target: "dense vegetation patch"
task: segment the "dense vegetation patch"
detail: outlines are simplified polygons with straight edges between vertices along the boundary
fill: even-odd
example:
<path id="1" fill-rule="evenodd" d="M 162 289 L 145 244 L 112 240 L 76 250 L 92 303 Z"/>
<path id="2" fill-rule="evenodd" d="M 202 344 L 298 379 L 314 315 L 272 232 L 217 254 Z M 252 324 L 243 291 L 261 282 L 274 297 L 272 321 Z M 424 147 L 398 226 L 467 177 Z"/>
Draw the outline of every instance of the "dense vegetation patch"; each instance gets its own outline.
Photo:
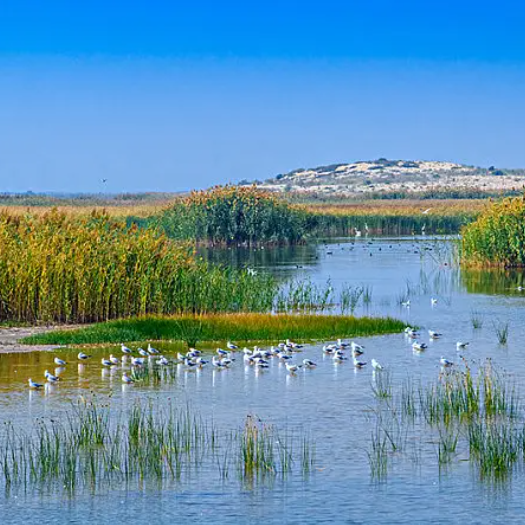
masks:
<path id="1" fill-rule="evenodd" d="M 525 267 L 525 196 L 516 198 L 508 198 L 488 206 L 476 221 L 463 229 L 462 234 L 462 262 L 467 265 L 478 266 Z"/>
<path id="2" fill-rule="evenodd" d="M 296 243 L 304 240 L 310 228 L 311 215 L 300 207 L 292 205 L 273 194 L 251 187 L 219 186 L 206 191 L 194 191 L 186 198 L 178 200 L 166 211 L 157 217 L 155 222 L 164 229 L 169 236 L 175 239 L 191 239 L 210 244 L 244 244 L 251 245 L 259 243 Z"/>
<path id="3" fill-rule="evenodd" d="M 342 337 L 365 336 L 401 332 L 405 326 L 403 322 L 390 318 L 378 318 L 329 315 L 297 315 L 281 314 L 277 315 L 249 313 L 250 314 L 221 314 L 200 316 L 160 317 L 149 317 L 110 321 L 75 330 L 57 331 L 27 337 L 23 342 L 29 344 L 58 344 L 62 345 L 85 344 L 118 343 L 125 341 L 165 340 L 184 341 L 192 345 L 200 341 L 277 341 L 287 338 L 324 340 Z"/>
<path id="4" fill-rule="evenodd" d="M 69 217 L 65 214 L 54 211 L 38 217 L 31 216 L 15 217 L 0 213 L 0 320 L 71 322 L 91 322 L 151 313 L 161 314 L 191 312 L 224 311 L 257 311 L 270 309 L 278 286 L 271 277 L 212 266 L 195 262 L 192 249 L 186 244 L 173 242 L 164 234 L 150 228 L 142 229 L 111 219 L 107 215 L 95 212 L 90 216 Z"/>

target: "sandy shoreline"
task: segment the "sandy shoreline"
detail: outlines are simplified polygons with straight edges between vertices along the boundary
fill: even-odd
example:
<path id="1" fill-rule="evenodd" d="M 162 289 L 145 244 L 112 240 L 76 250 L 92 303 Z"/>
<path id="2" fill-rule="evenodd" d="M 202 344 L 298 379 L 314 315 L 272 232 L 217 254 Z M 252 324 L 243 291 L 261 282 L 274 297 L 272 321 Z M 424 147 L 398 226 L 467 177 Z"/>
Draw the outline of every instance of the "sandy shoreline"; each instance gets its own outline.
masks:
<path id="1" fill-rule="evenodd" d="M 19 327 L 0 327 L 0 354 L 15 353 L 25 353 L 39 351 L 51 351 L 62 346 L 58 345 L 26 345 L 20 343 L 21 339 L 35 334 L 39 334 L 57 330 L 71 329 L 78 328 L 78 325 L 59 326 L 55 325 L 49 326 Z"/>

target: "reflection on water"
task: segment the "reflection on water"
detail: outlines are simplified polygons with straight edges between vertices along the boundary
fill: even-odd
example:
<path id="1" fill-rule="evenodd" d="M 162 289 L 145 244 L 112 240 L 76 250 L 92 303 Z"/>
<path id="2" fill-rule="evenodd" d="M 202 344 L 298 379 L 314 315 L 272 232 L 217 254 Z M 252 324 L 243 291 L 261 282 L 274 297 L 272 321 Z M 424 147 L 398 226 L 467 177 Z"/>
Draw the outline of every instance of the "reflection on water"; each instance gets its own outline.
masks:
<path id="1" fill-rule="evenodd" d="M 337 364 L 322 352 L 322 342 L 306 346 L 296 359 L 310 358 L 319 364 L 315 370 L 302 370 L 292 377 L 281 362 L 272 359 L 269 370 L 259 372 L 244 363 L 239 354 L 230 370 L 214 370 L 211 366 L 197 371 L 172 365 L 156 379 L 154 373 L 142 384 L 122 385 L 122 367 L 102 368 L 100 359 L 112 353 L 121 357 L 117 347 L 93 349 L 93 358 L 80 364 L 76 358 L 78 350 L 0 356 L 0 408 L 3 419 L 25 426 L 38 417 L 57 417 L 81 396 L 111 403 L 117 410 L 128 410 L 137 399 L 160 407 L 170 402 L 190 406 L 224 430 L 239 429 L 249 413 L 279 427 L 298 428 L 316 442 L 316 465 L 309 479 L 290 478 L 271 485 L 241 484 L 233 471 L 225 483 L 197 473 L 187 481 L 158 490 L 153 487 L 129 491 L 117 486 L 94 498 L 82 497 L 66 502 L 52 495 L 26 495 L 0 500 L 0 513 L 9 511 L 10 523 L 24 523 L 39 513 L 50 522 L 117 523 L 132 516 L 135 523 L 148 520 L 157 523 L 172 521 L 228 523 L 305 523 L 316 522 L 349 523 L 519 523 L 525 511 L 525 473 L 514 472 L 513 482 L 497 488 L 481 483 L 462 454 L 440 470 L 435 444 L 411 442 L 404 457 L 393 455 L 386 483 L 371 482 L 367 452 L 374 423 L 371 411 L 375 401 L 371 386 L 373 379 L 369 366 L 357 371 L 350 361 Z M 202 256 L 235 265 L 272 269 L 282 277 L 297 275 L 323 285 L 329 279 L 336 290 L 345 284 L 371 287 L 371 299 L 366 305 L 361 302 L 356 313 L 392 315 L 421 328 L 421 340 L 429 345 L 425 353 L 415 354 L 403 334 L 363 339 L 366 361 L 376 358 L 389 372 L 395 392 L 409 377 L 415 384 L 433 382 L 440 372 L 440 356 L 459 362 L 463 355 L 475 370 L 489 357 L 519 383 L 525 381 L 525 362 L 521 348 L 525 335 L 523 296 L 515 290 L 524 277 L 517 272 L 459 272 L 448 261 L 446 239 L 412 238 L 343 239 L 326 244 L 252 251 L 244 249 L 201 252 Z M 44 369 L 57 372 L 53 360 L 56 355 L 68 361 L 58 383 L 36 392 L 27 390 L 27 378 L 42 382 Z M 508 345 L 500 345 L 490 321 L 475 329 L 471 319 L 473 311 L 487 320 L 506 320 L 510 328 Z M 156 344 L 170 360 L 178 349 L 176 345 Z M 428 328 L 444 333 L 440 340 L 428 341 Z M 456 341 L 470 341 L 469 348 L 457 352 Z"/>
<path id="2" fill-rule="evenodd" d="M 298 269 L 308 268 L 317 264 L 319 259 L 319 254 L 316 245 L 312 244 L 301 245 L 249 248 L 244 247 L 210 248 L 200 247 L 197 252 L 200 257 L 209 262 L 231 266 L 238 268 L 244 268 L 271 269 L 275 275 L 286 277 L 294 275 Z"/>
<path id="3" fill-rule="evenodd" d="M 486 269 L 482 270 L 474 269 L 461 269 L 461 279 L 466 289 L 470 293 L 478 293 L 491 295 L 520 296 L 525 297 L 525 269 L 510 269 L 506 270 L 496 269 Z"/>

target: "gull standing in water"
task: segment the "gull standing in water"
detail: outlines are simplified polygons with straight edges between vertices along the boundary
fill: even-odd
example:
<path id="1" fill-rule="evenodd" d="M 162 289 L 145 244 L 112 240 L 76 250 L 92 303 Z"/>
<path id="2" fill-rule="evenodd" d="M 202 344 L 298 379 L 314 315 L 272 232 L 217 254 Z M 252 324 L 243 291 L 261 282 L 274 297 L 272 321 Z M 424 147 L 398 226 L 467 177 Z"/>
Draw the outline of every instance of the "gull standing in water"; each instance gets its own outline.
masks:
<path id="1" fill-rule="evenodd" d="M 60 366 L 65 366 L 67 362 L 57 357 L 54 358 L 54 363 Z"/>
<path id="2" fill-rule="evenodd" d="M 118 365 L 119 363 L 119 359 L 114 356 L 112 355 L 114 354 L 110 354 L 109 361 L 114 365 Z"/>
<path id="3" fill-rule="evenodd" d="M 432 339 L 437 339 L 443 335 L 443 334 L 432 330 L 428 330 L 429 336 Z"/>
<path id="4" fill-rule="evenodd" d="M 104 366 L 109 367 L 113 366 L 113 364 L 109 359 L 103 358 L 101 360 L 101 364 Z"/>
<path id="5" fill-rule="evenodd" d="M 131 384 L 135 381 L 126 373 L 123 373 L 122 377 L 122 381 L 126 384 Z"/>
<path id="6" fill-rule="evenodd" d="M 159 350 L 156 349 L 152 347 L 150 343 L 148 343 L 148 348 L 147 350 L 149 354 L 154 355 L 155 355 L 159 354 Z"/>
<path id="7" fill-rule="evenodd" d="M 383 366 L 375 359 L 373 358 L 371 361 L 372 366 L 374 369 L 375 370 L 379 371 L 383 370 Z"/>
<path id="8" fill-rule="evenodd" d="M 304 359 L 303 361 L 303 365 L 307 368 L 313 368 L 317 367 L 317 364 L 311 360 L 309 359 Z"/>
<path id="9" fill-rule="evenodd" d="M 464 349 L 468 347 L 470 343 L 468 342 L 458 342 L 456 343 L 456 347 L 459 351 L 459 349 Z"/>
<path id="10" fill-rule="evenodd" d="M 287 371 L 291 374 L 295 374 L 299 368 L 299 365 L 288 363 L 285 364 Z"/>
<path id="11" fill-rule="evenodd" d="M 442 356 L 440 359 L 440 364 L 444 367 L 450 367 L 454 365 L 455 364 L 451 361 L 447 359 Z"/>
<path id="12" fill-rule="evenodd" d="M 428 346 L 424 343 L 421 343 L 417 341 L 414 341 L 414 343 L 412 345 L 413 350 L 418 351 L 424 351 L 427 347 Z"/>
<path id="13" fill-rule="evenodd" d="M 363 368 L 368 363 L 361 361 L 354 357 L 353 361 L 355 369 L 356 368 Z"/>
<path id="14" fill-rule="evenodd" d="M 356 354 L 357 355 L 362 355 L 364 352 L 364 346 L 356 343 L 353 341 L 352 340 L 351 346 L 352 352 Z"/>
<path id="15" fill-rule="evenodd" d="M 233 343 L 230 341 L 228 341 L 226 346 L 227 346 L 228 349 L 233 351 L 238 349 L 238 346 Z"/>
<path id="16" fill-rule="evenodd" d="M 132 352 L 132 350 L 123 344 L 121 344 L 121 349 L 124 354 L 131 354 Z"/>
<path id="17" fill-rule="evenodd" d="M 79 360 L 86 360 L 90 358 L 91 356 L 88 355 L 83 352 L 79 352 L 78 356 L 77 356 Z"/>
<path id="18" fill-rule="evenodd" d="M 38 383 L 34 382 L 31 378 L 29 378 L 28 383 L 30 388 L 33 389 L 39 389 L 43 387 L 43 384 Z"/>
<path id="19" fill-rule="evenodd" d="M 44 375 L 46 377 L 47 381 L 51 383 L 55 383 L 59 381 L 59 377 L 52 374 L 47 370 L 45 370 Z"/>

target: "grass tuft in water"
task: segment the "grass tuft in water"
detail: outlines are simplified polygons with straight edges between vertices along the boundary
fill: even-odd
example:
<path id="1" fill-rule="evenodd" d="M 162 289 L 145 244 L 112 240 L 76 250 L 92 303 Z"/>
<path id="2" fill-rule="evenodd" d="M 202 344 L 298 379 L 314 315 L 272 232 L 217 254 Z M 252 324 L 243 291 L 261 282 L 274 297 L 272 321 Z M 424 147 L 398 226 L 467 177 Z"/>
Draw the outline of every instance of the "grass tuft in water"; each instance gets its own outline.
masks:
<path id="1" fill-rule="evenodd" d="M 493 323 L 493 327 L 500 345 L 506 345 L 508 341 L 509 329 L 509 323 L 501 321 L 496 321 Z"/>

